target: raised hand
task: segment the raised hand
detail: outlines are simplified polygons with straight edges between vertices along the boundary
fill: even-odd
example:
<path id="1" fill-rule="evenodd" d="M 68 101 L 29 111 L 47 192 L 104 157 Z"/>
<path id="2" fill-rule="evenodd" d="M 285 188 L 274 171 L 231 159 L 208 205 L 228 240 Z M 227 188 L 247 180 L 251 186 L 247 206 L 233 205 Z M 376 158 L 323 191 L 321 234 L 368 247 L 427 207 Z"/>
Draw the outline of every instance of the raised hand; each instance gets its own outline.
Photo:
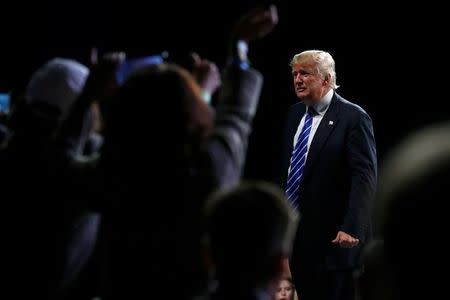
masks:
<path id="1" fill-rule="evenodd" d="M 234 40 L 243 40 L 246 42 L 250 42 L 263 37 L 272 31 L 278 22 L 278 14 L 277 9 L 275 5 L 271 5 L 268 9 L 257 8 L 242 16 L 236 24 L 233 31 L 232 38 Z"/>
<path id="2" fill-rule="evenodd" d="M 193 61 L 193 68 L 192 73 L 194 77 L 197 81 L 202 90 L 207 96 L 207 97 L 211 97 L 214 93 L 221 85 L 221 79 L 219 69 L 215 63 L 205 59 L 200 58 L 200 56 L 196 53 L 192 53 L 191 57 Z"/>

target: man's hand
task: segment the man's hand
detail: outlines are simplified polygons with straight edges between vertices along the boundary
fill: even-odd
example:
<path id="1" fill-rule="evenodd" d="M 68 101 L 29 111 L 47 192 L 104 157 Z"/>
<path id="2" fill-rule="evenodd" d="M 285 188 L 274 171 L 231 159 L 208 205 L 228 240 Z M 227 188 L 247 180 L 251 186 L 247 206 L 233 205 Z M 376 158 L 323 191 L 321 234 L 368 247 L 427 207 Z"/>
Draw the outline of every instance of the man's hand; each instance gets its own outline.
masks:
<path id="1" fill-rule="evenodd" d="M 342 231 L 339 231 L 335 239 L 331 241 L 332 243 L 344 248 L 351 248 L 357 246 L 359 243 L 359 239 L 357 239 L 346 233 Z"/>

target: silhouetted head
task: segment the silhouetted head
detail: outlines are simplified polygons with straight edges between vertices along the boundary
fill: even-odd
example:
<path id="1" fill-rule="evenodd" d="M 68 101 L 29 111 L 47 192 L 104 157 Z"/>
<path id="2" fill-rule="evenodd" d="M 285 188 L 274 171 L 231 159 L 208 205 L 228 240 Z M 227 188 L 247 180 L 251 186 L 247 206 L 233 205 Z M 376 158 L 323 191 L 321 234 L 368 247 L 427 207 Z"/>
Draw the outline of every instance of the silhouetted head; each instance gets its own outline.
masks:
<path id="1" fill-rule="evenodd" d="M 74 60 L 65 58 L 53 58 L 45 63 L 34 72 L 23 91 L 16 91 L 13 98 L 14 102 L 12 109 L 11 122 L 11 126 L 14 132 L 20 135 L 24 133 L 26 137 L 35 140 L 40 139 L 44 140 L 52 136 L 68 116 L 75 102 L 83 90 L 85 82 L 89 74 L 89 68 Z"/>
<path id="2" fill-rule="evenodd" d="M 50 115 L 60 120 L 66 118 L 71 109 L 75 101 L 81 93 L 84 87 L 84 84 L 89 74 L 89 68 L 74 60 L 65 58 L 55 58 L 48 61 L 42 66 L 34 72 L 26 88 L 25 95 L 25 99 L 28 104 L 41 113 Z"/>
<path id="3" fill-rule="evenodd" d="M 210 252 L 212 263 L 215 267 L 215 272 L 219 281 L 253 287 L 264 284 L 280 275 L 282 259 L 288 257 L 290 253 L 298 219 L 297 213 L 290 206 L 279 188 L 268 183 L 260 182 L 243 184 L 230 191 L 216 194 L 208 201 L 205 212 L 206 220 L 206 227 L 205 242 Z"/>
<path id="4" fill-rule="evenodd" d="M 166 176 L 173 178 L 183 175 L 204 141 L 212 129 L 213 125 L 213 112 L 202 100 L 199 87 L 190 74 L 185 70 L 175 65 L 167 64 L 161 64 L 142 68 L 134 72 L 127 79 L 119 89 L 106 110 L 105 117 L 105 140 L 103 160 L 119 178 L 120 184 L 132 181 L 140 176 L 140 170 L 146 172 L 151 170 L 156 176 L 155 181 L 168 181 Z"/>

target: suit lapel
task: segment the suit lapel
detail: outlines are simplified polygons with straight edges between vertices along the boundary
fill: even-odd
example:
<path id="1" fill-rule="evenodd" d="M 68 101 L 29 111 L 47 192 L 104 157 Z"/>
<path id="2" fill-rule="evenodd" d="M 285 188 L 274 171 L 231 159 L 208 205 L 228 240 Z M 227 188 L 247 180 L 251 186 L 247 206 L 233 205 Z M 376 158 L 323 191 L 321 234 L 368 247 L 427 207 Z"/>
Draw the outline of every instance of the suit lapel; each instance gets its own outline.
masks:
<path id="1" fill-rule="evenodd" d="M 288 141 L 290 141 L 289 146 L 289 152 L 288 150 L 289 156 L 289 160 L 290 160 L 292 152 L 294 148 L 294 146 L 293 141 L 299 125 L 306 111 L 306 107 L 307 106 L 303 105 L 302 106 L 298 106 L 298 110 L 295 112 L 293 120 L 290 125 L 289 128 L 289 136 Z"/>
<path id="2" fill-rule="evenodd" d="M 326 143 L 327 140 L 331 133 L 334 129 L 339 121 L 338 116 L 339 108 L 338 101 L 336 93 L 335 93 L 328 109 L 320 123 L 311 143 L 303 175 L 303 178 L 308 177 L 308 176 L 312 169 L 314 164 L 317 160 L 320 155 L 320 153 Z"/>

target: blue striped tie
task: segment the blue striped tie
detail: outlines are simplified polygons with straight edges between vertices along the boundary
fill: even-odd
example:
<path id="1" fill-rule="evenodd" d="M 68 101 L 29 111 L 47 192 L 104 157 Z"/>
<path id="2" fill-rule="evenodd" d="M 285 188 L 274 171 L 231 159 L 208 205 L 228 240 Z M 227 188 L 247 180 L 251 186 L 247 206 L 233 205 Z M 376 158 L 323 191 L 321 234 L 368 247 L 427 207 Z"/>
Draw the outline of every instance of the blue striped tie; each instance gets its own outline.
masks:
<path id="1" fill-rule="evenodd" d="M 297 209 L 298 205 L 300 185 L 306 160 L 306 156 L 308 149 L 308 142 L 309 136 L 312 126 L 313 115 L 311 109 L 308 109 L 306 115 L 305 122 L 294 149 L 291 157 L 290 168 L 287 181 L 286 188 L 286 196 L 294 208 Z"/>

